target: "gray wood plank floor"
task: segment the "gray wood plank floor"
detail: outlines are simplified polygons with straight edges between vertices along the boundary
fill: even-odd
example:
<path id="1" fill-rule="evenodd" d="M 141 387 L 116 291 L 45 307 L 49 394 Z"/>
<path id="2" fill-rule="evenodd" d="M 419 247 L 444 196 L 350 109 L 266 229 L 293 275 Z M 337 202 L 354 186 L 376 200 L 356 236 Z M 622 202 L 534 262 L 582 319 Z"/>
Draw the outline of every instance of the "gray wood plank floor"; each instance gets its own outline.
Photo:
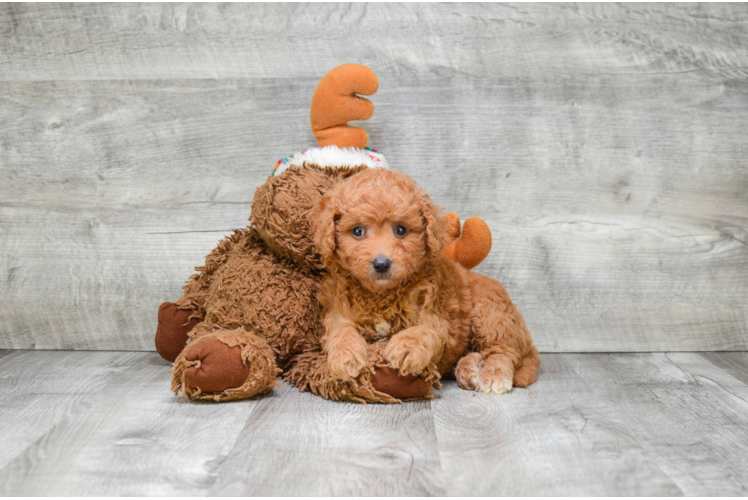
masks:
<path id="1" fill-rule="evenodd" d="M 207 495 L 366 495 L 744 495 L 748 493 L 748 353 L 545 354 L 538 384 L 503 396 L 489 397 L 460 389 L 454 381 L 447 381 L 434 400 L 391 406 L 332 403 L 285 385 L 256 400 L 227 403 L 189 403 L 168 393 L 168 365 L 152 353 L 104 352 L 0 351 L 0 495 Z"/>
<path id="2" fill-rule="evenodd" d="M 494 250 L 478 270 L 502 281 L 524 314 L 537 346 L 545 352 L 590 352 L 748 349 L 748 63 L 748 4 L 319 4 L 6 4 L 0 4 L 0 180 L 0 348 L 152 350 L 158 304 L 179 298 L 180 287 L 222 236 L 246 223 L 255 186 L 263 183 L 277 159 L 313 145 L 307 110 L 315 85 L 328 70 L 346 61 L 367 64 L 379 74 L 380 90 L 373 98 L 377 111 L 367 124 L 371 146 L 383 150 L 393 166 L 414 177 L 447 210 L 484 217 L 494 233 Z"/>

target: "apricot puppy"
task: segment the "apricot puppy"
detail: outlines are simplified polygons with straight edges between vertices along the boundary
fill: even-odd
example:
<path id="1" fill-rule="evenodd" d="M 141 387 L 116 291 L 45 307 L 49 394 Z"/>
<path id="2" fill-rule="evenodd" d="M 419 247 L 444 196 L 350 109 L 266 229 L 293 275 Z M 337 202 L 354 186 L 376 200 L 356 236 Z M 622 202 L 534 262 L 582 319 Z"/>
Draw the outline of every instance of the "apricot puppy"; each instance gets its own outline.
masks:
<path id="1" fill-rule="evenodd" d="M 315 244 L 328 271 L 319 293 L 325 331 L 322 344 L 331 374 L 338 379 L 355 379 L 366 366 L 368 344 L 389 340 L 383 354 L 389 365 L 404 375 L 418 375 L 433 364 L 442 375 L 453 372 L 463 388 L 494 394 L 509 392 L 513 386 L 523 387 L 535 382 L 540 359 L 522 317 L 499 282 L 467 270 L 442 254 L 447 230 L 439 209 L 411 178 L 401 173 L 383 169 L 371 169 L 352 176 L 325 194 L 311 212 Z"/>

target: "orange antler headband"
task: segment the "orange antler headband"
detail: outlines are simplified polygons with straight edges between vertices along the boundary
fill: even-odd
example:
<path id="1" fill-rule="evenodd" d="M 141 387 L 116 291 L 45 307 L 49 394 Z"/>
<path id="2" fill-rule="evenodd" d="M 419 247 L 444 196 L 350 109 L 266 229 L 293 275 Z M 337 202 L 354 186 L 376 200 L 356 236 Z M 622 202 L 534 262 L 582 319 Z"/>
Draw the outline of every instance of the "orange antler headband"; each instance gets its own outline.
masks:
<path id="1" fill-rule="evenodd" d="M 376 74 L 368 67 L 357 64 L 349 63 L 334 68 L 325 75 L 317 86 L 312 98 L 310 115 L 311 127 L 320 147 L 332 145 L 342 148 L 366 148 L 368 136 L 363 128 L 346 125 L 348 121 L 367 120 L 373 115 L 374 105 L 367 99 L 359 95 L 373 95 L 377 91 L 379 83 Z"/>

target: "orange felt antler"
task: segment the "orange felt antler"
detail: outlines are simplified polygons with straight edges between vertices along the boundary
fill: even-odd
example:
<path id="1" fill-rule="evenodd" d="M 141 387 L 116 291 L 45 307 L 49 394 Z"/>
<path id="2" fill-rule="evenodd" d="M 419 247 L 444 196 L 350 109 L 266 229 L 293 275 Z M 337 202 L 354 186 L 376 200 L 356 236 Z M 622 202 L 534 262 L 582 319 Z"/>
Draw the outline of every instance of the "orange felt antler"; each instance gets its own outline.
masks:
<path id="1" fill-rule="evenodd" d="M 346 125 L 349 120 L 366 120 L 371 117 L 374 111 L 374 105 L 367 99 L 359 96 L 374 94 L 378 88 L 378 80 L 376 74 L 368 67 L 357 64 L 349 63 L 334 68 L 325 75 L 317 86 L 312 98 L 310 117 L 312 130 L 320 147 L 334 145 L 343 148 L 349 147 L 362 148 L 367 147 L 368 135 L 362 128 Z"/>
<path id="2" fill-rule="evenodd" d="M 449 213 L 444 216 L 449 236 L 454 238 L 452 242 L 447 245 L 443 251 L 446 256 L 460 264 L 467 269 L 471 269 L 481 263 L 488 255 L 492 246 L 492 237 L 490 229 L 486 223 L 478 217 L 471 217 L 466 220 L 462 228 L 462 232 L 460 236 L 460 223 L 459 216 L 454 213 Z"/>

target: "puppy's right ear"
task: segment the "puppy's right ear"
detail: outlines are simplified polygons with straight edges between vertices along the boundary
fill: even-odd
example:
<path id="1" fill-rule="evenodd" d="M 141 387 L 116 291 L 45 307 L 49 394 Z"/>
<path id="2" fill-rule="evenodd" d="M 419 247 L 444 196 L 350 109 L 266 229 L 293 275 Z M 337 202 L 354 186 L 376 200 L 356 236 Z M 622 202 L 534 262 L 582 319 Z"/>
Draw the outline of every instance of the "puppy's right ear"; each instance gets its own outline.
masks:
<path id="1" fill-rule="evenodd" d="M 334 255 L 337 247 L 336 234 L 336 223 L 340 216 L 335 199 L 330 192 L 322 196 L 310 212 L 310 220 L 312 225 L 314 244 L 322 259 L 323 264 L 327 266 Z"/>

